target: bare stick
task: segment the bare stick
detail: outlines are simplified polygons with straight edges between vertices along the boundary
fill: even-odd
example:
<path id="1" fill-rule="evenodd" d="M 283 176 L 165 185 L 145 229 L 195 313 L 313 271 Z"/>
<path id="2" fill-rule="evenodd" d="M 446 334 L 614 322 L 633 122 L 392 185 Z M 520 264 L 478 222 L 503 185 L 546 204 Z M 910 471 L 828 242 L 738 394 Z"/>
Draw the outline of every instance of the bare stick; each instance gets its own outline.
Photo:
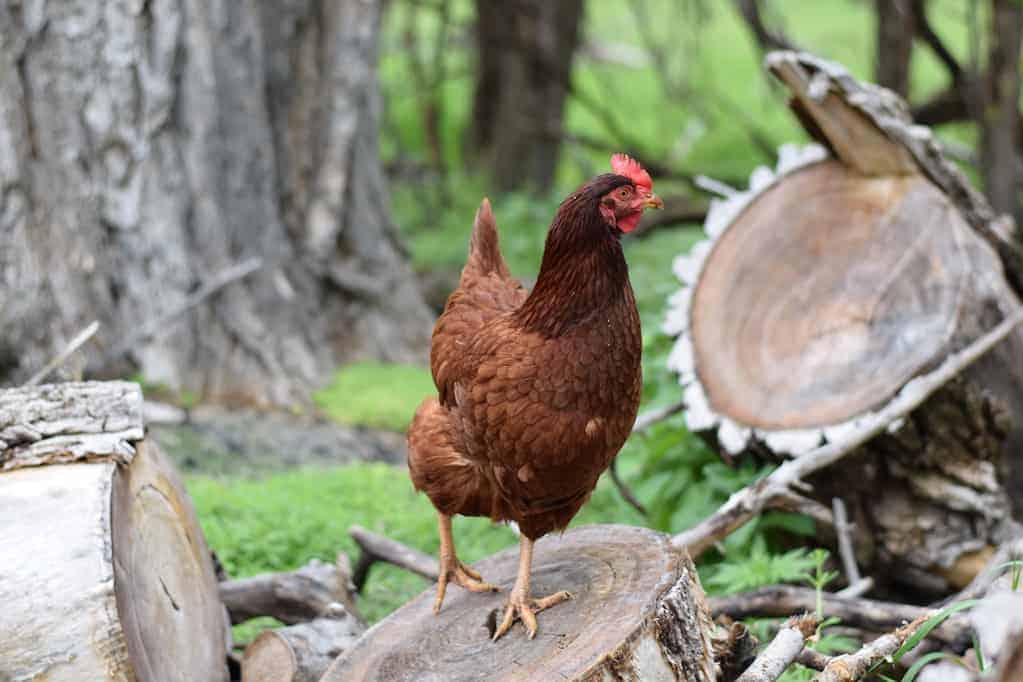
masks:
<path id="1" fill-rule="evenodd" d="M 349 530 L 349 534 L 362 550 L 353 573 L 352 581 L 357 591 L 361 591 L 373 564 L 379 561 L 383 561 L 417 574 L 431 581 L 438 580 L 439 566 L 437 559 L 394 540 L 372 532 L 355 524 Z"/>
<path id="2" fill-rule="evenodd" d="M 859 425 L 844 436 L 785 463 L 768 476 L 736 492 L 714 514 L 692 528 L 675 536 L 673 542 L 678 546 L 684 546 L 694 559 L 732 532 L 763 511 L 771 500 L 790 491 L 790 487 L 810 474 L 830 466 L 887 429 L 893 423 L 906 416 L 926 401 L 932 394 L 1001 341 L 1023 320 L 1023 310 L 1018 310 L 993 329 L 959 352 L 948 356 L 936 370 L 907 382 L 898 395 L 880 410 L 863 416 Z"/>
<path id="3" fill-rule="evenodd" d="M 851 530 L 844 502 L 836 496 L 832 501 L 832 510 L 839 554 L 847 580 L 850 586 L 860 581 L 861 575 L 857 565 L 852 541 Z"/>
<path id="4" fill-rule="evenodd" d="M 834 657 L 817 678 L 815 682 L 853 682 L 860 679 L 876 664 L 895 653 L 932 614 L 924 614 L 910 623 L 899 628 L 894 632 L 883 635 L 866 645 L 856 652 Z"/>
<path id="5" fill-rule="evenodd" d="M 263 260 L 257 256 L 231 266 L 219 272 L 208 279 L 194 292 L 178 305 L 162 314 L 143 323 L 136 332 L 130 335 L 106 355 L 108 359 L 117 358 L 131 348 L 155 335 L 162 327 L 189 310 L 195 307 L 228 285 L 263 268 Z"/>
<path id="6" fill-rule="evenodd" d="M 618 473 L 617 468 L 618 457 L 616 456 L 612 461 L 609 468 L 609 474 L 611 479 L 624 501 L 638 511 L 641 515 L 646 516 L 648 512 L 644 505 L 638 499 L 628 486 L 621 479 Z"/>
<path id="7" fill-rule="evenodd" d="M 816 609 L 817 592 L 813 589 L 786 585 L 776 585 L 749 592 L 721 597 L 713 597 L 708 600 L 713 616 L 724 615 L 736 619 L 751 617 L 784 617 Z M 927 608 L 868 599 L 843 597 L 825 592 L 822 596 L 823 614 L 828 617 L 837 617 L 846 625 L 873 632 L 884 632 L 912 620 L 933 615 L 935 611 Z M 970 626 L 965 617 L 953 616 L 932 631 L 929 636 L 947 645 L 958 647 L 969 641 Z"/>
<path id="8" fill-rule="evenodd" d="M 673 404 L 649 410 L 639 415 L 636 420 L 632 430 L 632 434 L 641 433 L 653 425 L 670 417 L 680 412 L 685 409 L 685 402 L 678 402 Z"/>
<path id="9" fill-rule="evenodd" d="M 349 588 L 350 573 L 346 556 L 339 555 L 338 563 L 331 565 L 314 559 L 303 567 L 291 572 L 263 574 L 247 578 L 221 582 L 219 586 L 221 600 L 228 609 L 232 624 L 238 624 L 257 617 L 270 616 L 286 624 L 300 623 L 320 617 L 334 617 L 345 611 L 355 614 L 355 607 Z"/>
<path id="10" fill-rule="evenodd" d="M 827 665 L 831 662 L 832 658 L 813 649 L 804 647 L 800 653 L 796 658 L 795 662 L 808 668 L 818 671 L 823 671 Z"/>
<path id="11" fill-rule="evenodd" d="M 53 371 L 64 363 L 75 352 L 91 338 L 95 335 L 100 326 L 99 321 L 94 321 L 74 337 L 64 349 L 42 368 L 31 377 L 23 386 L 28 387 L 37 385 Z"/>
<path id="12" fill-rule="evenodd" d="M 860 597 L 873 589 L 875 583 L 873 578 L 870 577 L 860 578 L 861 579 L 834 593 L 838 596 L 852 598 Z"/>
<path id="13" fill-rule="evenodd" d="M 735 682 L 772 682 L 778 679 L 793 662 L 803 649 L 807 638 L 815 633 L 818 623 L 817 619 L 810 614 L 791 618 L 781 627 L 773 640 Z"/>

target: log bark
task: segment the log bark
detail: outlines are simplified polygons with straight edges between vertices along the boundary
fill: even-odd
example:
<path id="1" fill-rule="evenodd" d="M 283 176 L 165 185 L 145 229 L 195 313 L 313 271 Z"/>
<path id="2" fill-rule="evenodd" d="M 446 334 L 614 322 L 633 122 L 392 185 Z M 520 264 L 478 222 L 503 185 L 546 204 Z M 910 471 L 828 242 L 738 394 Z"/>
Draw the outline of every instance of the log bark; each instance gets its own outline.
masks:
<path id="1" fill-rule="evenodd" d="M 0 9 L 0 245 L 0 383 L 19 383 L 38 369 L 91 320 L 102 322 L 96 341 L 82 349 L 91 377 L 140 371 L 148 380 L 214 400 L 262 405 L 295 404 L 340 362 L 368 357 L 424 362 L 432 320 L 402 253 L 388 213 L 386 188 L 376 151 L 380 108 L 376 82 L 376 49 L 382 3 L 359 0 L 233 0 L 156 2 L 5 3 Z M 258 257 L 263 266 L 187 308 L 197 291 L 208 291 L 222 273 Z M 159 330 L 127 348 L 122 342 L 156 323 Z"/>
<path id="2" fill-rule="evenodd" d="M 189 500 L 172 467 L 153 445 L 141 439 L 141 431 L 113 428 L 119 418 L 133 426 L 141 409 L 141 392 L 118 383 L 50 386 L 0 392 L 6 432 L 41 434 L 32 446 L 61 443 L 69 454 L 0 473 L 0 545 L 17 550 L 0 552 L 0 601 L 5 605 L 0 611 L 0 673 L 4 679 L 91 680 L 227 680 L 225 655 L 228 633 L 207 546 Z M 39 406 L 54 407 L 50 421 Z M 20 408 L 21 419 L 10 422 Z"/>
<path id="3" fill-rule="evenodd" d="M 350 587 L 351 575 L 346 556 L 339 554 L 336 564 L 327 564 L 316 559 L 292 572 L 265 574 L 221 582 L 219 586 L 219 596 L 228 611 L 232 625 L 258 617 L 270 616 L 286 624 L 297 624 L 323 617 L 332 617 L 347 613 L 358 617 Z"/>
<path id="4" fill-rule="evenodd" d="M 342 613 L 340 617 L 326 617 L 280 629 L 263 631 L 246 649 L 242 661 L 242 682 L 317 682 L 334 660 L 353 644 L 365 630 L 365 626 L 353 617 Z"/>
<path id="5" fill-rule="evenodd" d="M 502 594 L 479 594 L 451 590 L 439 616 L 431 611 L 435 594 L 432 588 L 375 626 L 329 668 L 322 682 L 345 680 L 397 680 L 650 679 L 714 680 L 716 672 L 711 645 L 712 627 L 693 563 L 664 536 L 642 528 L 618 526 L 589 526 L 570 531 L 561 537 L 546 536 L 537 543 L 533 566 L 532 591 L 538 595 L 566 589 L 574 598 L 540 614 L 540 634 L 530 641 L 518 626 L 497 642 L 490 642 L 490 631 L 517 573 L 517 550 L 508 550 L 474 565 L 486 579 L 502 587 Z"/>
<path id="6" fill-rule="evenodd" d="M 726 451 L 798 457 L 827 443 L 838 442 L 887 410 L 904 389 L 1020 310 L 1021 255 L 1013 240 L 1011 223 L 998 219 L 984 199 L 942 155 L 929 130 L 911 124 L 905 104 L 889 91 L 856 81 L 840 67 L 801 53 L 772 53 L 767 66 L 791 90 L 793 111 L 823 147 L 781 149 L 778 170 L 757 169 L 749 190 L 715 203 L 704 225 L 709 238 L 674 266 L 686 288 L 675 296 L 665 329 L 680 336 L 669 363 L 682 377 L 689 426 Z M 854 543 L 859 563 L 918 593 L 944 595 L 968 582 L 991 550 L 1016 533 L 1013 509 L 1023 490 L 1023 345 L 1023 328 L 1018 327 L 986 355 L 946 383 L 904 419 L 898 419 L 838 463 L 809 479 L 818 500 L 841 497 L 849 503 L 856 528 Z"/>

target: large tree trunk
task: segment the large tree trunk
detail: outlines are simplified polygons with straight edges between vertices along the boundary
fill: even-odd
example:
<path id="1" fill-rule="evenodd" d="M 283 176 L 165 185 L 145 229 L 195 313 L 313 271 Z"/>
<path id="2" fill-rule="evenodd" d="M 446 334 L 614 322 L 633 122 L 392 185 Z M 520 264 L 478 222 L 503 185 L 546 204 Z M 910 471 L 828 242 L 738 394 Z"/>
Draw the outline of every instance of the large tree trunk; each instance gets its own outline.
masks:
<path id="1" fill-rule="evenodd" d="M 539 615 L 539 635 L 530 641 L 518 624 L 497 642 L 490 641 L 491 632 L 517 572 L 518 554 L 514 548 L 477 563 L 475 568 L 502 588 L 502 593 L 481 594 L 451 589 L 439 615 L 433 613 L 435 589 L 429 589 L 370 630 L 331 666 L 320 682 L 351 680 L 524 680 L 543 679 L 576 680 L 616 679 L 709 681 L 716 679 L 717 664 L 712 647 L 713 628 L 696 571 L 689 557 L 671 546 L 669 538 L 646 529 L 621 526 L 587 526 L 567 532 L 563 537 L 543 537 L 536 545 L 532 589 L 537 596 L 567 589 L 574 598 Z"/>
<path id="2" fill-rule="evenodd" d="M 211 558 L 190 501 L 170 464 L 152 444 L 142 440 L 141 393 L 135 384 L 113 383 L 62 384 L 0 392 L 0 547 L 0 604 L 0 679 L 44 679 L 56 682 L 157 680 L 188 682 L 195 680 L 227 681 L 228 622 L 218 594 Z"/>
<path id="3" fill-rule="evenodd" d="M 275 405 L 292 402 L 339 362 L 360 357 L 423 360 L 431 322 L 393 233 L 377 151 L 376 47 L 380 3 L 349 0 L 92 2 L 92 0 L 0 5 L 0 147 L 0 264 L 3 305 L 0 309 L 0 381 L 15 382 L 43 364 L 52 351 L 94 318 L 103 322 L 99 345 L 87 351 L 87 371 L 99 375 L 138 369 L 149 380 L 216 399 Z M 263 268 L 154 327 L 146 324 L 178 309 L 198 289 L 231 264 L 259 257 Z"/>
<path id="4" fill-rule="evenodd" d="M 687 422 L 726 450 L 797 457 L 824 442 L 837 442 L 939 365 L 1020 308 L 1021 257 L 1008 228 L 945 158 L 928 130 L 910 125 L 903 102 L 886 90 L 859 83 L 839 67 L 800 53 L 774 53 L 767 58 L 771 69 L 793 93 L 792 106 L 809 132 L 826 145 L 799 154 L 783 148 L 777 172 L 759 168 L 751 179 L 751 189 L 715 206 L 705 224 L 710 239 L 676 264 L 676 270 L 689 287 L 677 298 L 668 325 L 682 334 L 670 363 L 686 386 Z M 991 550 L 1018 530 L 1011 513 L 1023 490 L 1023 330 L 1017 330 L 985 356 L 933 395 L 908 418 L 813 479 L 814 495 L 829 503 L 834 496 L 846 498 L 856 515 L 857 547 L 873 574 L 925 593 L 945 593 L 968 580 Z"/>
<path id="5" fill-rule="evenodd" d="M 525 188 L 543 192 L 550 190 L 557 164 L 565 100 L 569 89 L 572 59 L 579 42 L 583 8 L 583 0 L 563 0 L 556 2 L 541 0 L 476 0 L 478 59 L 471 131 L 470 152 L 483 167 L 492 170 L 495 186 L 502 191 Z"/>

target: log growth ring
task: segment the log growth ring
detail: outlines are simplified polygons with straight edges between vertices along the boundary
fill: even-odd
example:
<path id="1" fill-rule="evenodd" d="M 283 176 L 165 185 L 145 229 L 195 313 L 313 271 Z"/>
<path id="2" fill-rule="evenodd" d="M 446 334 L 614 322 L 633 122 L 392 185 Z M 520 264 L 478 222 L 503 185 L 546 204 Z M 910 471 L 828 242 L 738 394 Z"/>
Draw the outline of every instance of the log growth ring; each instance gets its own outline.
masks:
<path id="1" fill-rule="evenodd" d="M 650 629 L 659 600 L 679 579 L 685 563 L 666 536 L 644 528 L 601 525 L 575 529 L 562 536 L 549 534 L 536 543 L 531 591 L 537 597 L 568 589 L 574 598 L 538 614 L 539 630 L 535 640 L 528 640 L 520 621 L 501 640 L 491 642 L 487 622 L 496 608 L 498 620 L 515 578 L 519 550 L 514 547 L 474 564 L 485 579 L 501 587 L 501 593 L 472 594 L 455 586 L 449 587 L 441 614 L 433 615 L 434 586 L 368 631 L 323 677 L 322 682 L 349 680 L 412 681 L 582 679 L 604 667 L 617 651 L 626 657 L 634 639 Z"/>
<path id="2" fill-rule="evenodd" d="M 694 292 L 690 322 L 696 371 L 713 410 L 746 426 L 774 430 L 821 427 L 843 422 L 886 403 L 905 382 L 940 357 L 956 327 L 959 302 L 969 269 L 961 246 L 969 226 L 939 190 L 919 175 L 867 177 L 856 174 L 837 161 L 827 160 L 794 172 L 753 200 L 713 245 Z"/>

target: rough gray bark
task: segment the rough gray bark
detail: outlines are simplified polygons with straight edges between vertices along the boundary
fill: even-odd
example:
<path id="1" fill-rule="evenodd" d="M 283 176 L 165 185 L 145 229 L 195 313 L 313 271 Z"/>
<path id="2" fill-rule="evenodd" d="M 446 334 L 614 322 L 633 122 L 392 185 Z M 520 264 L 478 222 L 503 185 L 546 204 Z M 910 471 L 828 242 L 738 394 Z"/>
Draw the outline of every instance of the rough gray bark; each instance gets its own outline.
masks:
<path id="1" fill-rule="evenodd" d="M 0 390 L 0 470 L 88 459 L 111 458 L 128 465 L 135 455 L 134 442 L 143 439 L 144 432 L 141 414 L 143 402 L 141 388 L 136 384 L 125 382 L 86 382 L 46 385 L 20 389 Z"/>
<path id="2" fill-rule="evenodd" d="M 569 88 L 572 58 L 578 44 L 583 11 L 583 0 L 563 0 L 556 2 L 541 0 L 476 0 L 478 57 L 470 146 L 481 165 L 493 172 L 495 186 L 502 191 L 525 188 L 543 192 L 551 188 L 557 164 L 564 105 Z"/>
<path id="3" fill-rule="evenodd" d="M 0 381 L 17 382 L 35 370 L 85 324 L 97 318 L 103 325 L 97 345 L 87 349 L 88 372 L 119 373 L 137 367 L 148 379 L 214 399 L 259 404 L 290 404 L 337 363 L 355 358 L 423 359 L 431 322 L 396 240 L 387 211 L 386 190 L 376 153 L 379 106 L 375 76 L 380 2 L 309 0 L 70 1 L 7 3 L 0 7 L 0 323 Z M 263 269 L 224 288 L 121 356 L 110 351 L 137 328 L 175 308 L 220 271 L 255 256 L 263 259 Z"/>
<path id="4" fill-rule="evenodd" d="M 620 679 L 705 681 L 717 679 L 711 639 L 714 634 L 700 582 L 690 558 L 671 546 L 668 537 L 643 528 L 620 526 L 586 526 L 566 532 L 562 538 L 547 536 L 536 543 L 532 588 L 537 595 L 567 588 L 574 598 L 542 614 L 541 635 L 531 641 L 518 626 L 497 642 L 490 642 L 490 633 L 517 572 L 517 549 L 507 550 L 475 564 L 475 568 L 502 587 L 503 593 L 475 594 L 460 590 L 451 591 L 439 616 L 433 613 L 435 590 L 431 588 L 375 626 L 330 667 L 321 682 L 348 680 L 505 680 L 550 679 L 569 680 Z"/>

